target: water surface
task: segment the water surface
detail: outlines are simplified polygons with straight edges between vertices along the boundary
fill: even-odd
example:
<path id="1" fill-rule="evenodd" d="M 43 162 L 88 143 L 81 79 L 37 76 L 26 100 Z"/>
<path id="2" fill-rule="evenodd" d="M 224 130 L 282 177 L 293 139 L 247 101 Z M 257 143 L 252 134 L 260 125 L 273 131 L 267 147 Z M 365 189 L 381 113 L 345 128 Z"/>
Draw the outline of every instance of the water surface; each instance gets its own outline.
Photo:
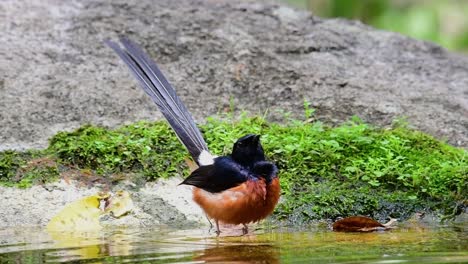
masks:
<path id="1" fill-rule="evenodd" d="M 271 263 L 468 263 L 468 224 L 459 224 L 448 226 L 424 227 L 423 226 L 403 227 L 387 232 L 361 233 L 341 233 L 333 232 L 324 227 L 304 228 L 300 230 L 288 228 L 268 228 L 254 231 L 253 234 L 237 237 L 217 237 L 203 229 L 180 230 L 164 227 L 157 227 L 141 229 L 129 228 L 119 228 L 105 229 L 99 232 L 49 233 L 40 228 L 0 229 L 0 263 L 52 263 L 56 262 L 93 263 L 196 263 L 212 262 L 223 263 L 230 261 L 237 263 L 250 263 L 254 262 Z"/>

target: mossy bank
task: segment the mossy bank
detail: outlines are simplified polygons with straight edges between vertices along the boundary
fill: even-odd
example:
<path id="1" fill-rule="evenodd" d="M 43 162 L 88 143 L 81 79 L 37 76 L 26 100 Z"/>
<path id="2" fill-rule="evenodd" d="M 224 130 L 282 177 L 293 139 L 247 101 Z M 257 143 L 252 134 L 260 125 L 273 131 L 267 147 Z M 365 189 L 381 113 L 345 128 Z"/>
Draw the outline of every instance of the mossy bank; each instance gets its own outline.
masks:
<path id="1" fill-rule="evenodd" d="M 269 159 L 275 161 L 279 167 L 282 190 L 282 199 L 273 216 L 274 219 L 297 223 L 306 223 L 313 220 L 328 219 L 352 215 L 366 215 L 382 220 L 388 217 L 404 219 L 419 211 L 429 211 L 439 215 L 443 219 L 449 219 L 466 210 L 467 206 L 467 150 L 451 146 L 428 135 L 411 129 L 402 121 L 396 122 L 392 128 L 380 128 L 367 124 L 356 118 L 336 127 L 329 127 L 317 121 L 310 121 L 313 111 L 306 109 L 307 121 L 286 119 L 282 124 L 269 122 L 262 117 L 249 117 L 243 114 L 239 119 L 228 115 L 221 118 L 209 118 L 201 128 L 212 152 L 218 154 L 229 153 L 234 141 L 241 136 L 248 133 L 262 134 L 261 139 Z M 0 153 L 0 185 L 23 187 L 55 181 L 60 178 L 77 180 L 92 185 L 97 182 L 112 185 L 126 179 L 138 183 L 188 174 L 188 168 L 185 161 L 188 155 L 174 134 L 165 122 L 139 122 L 112 130 L 89 125 L 84 126 L 72 132 L 61 132 L 51 138 L 48 149 L 22 152 L 6 151 Z"/>

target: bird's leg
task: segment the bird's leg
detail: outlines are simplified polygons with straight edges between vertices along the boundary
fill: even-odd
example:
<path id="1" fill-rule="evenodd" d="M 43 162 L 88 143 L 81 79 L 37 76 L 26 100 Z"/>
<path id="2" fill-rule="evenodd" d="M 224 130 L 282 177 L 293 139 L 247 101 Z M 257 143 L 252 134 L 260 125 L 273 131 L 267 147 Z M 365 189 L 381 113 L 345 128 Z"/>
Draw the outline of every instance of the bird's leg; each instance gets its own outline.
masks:
<path id="1" fill-rule="evenodd" d="M 221 232 L 219 228 L 219 224 L 218 219 L 215 219 L 216 231 L 214 232 L 218 235 L 216 236 L 219 236 Z"/>
<path id="2" fill-rule="evenodd" d="M 242 227 L 243 235 L 244 235 L 248 233 L 248 228 L 247 224 L 243 223 L 243 229 Z"/>
<path id="3" fill-rule="evenodd" d="M 210 225 L 209 230 L 210 232 L 213 227 L 213 225 L 209 217 L 207 217 L 209 216 L 205 214 L 205 216 Z"/>

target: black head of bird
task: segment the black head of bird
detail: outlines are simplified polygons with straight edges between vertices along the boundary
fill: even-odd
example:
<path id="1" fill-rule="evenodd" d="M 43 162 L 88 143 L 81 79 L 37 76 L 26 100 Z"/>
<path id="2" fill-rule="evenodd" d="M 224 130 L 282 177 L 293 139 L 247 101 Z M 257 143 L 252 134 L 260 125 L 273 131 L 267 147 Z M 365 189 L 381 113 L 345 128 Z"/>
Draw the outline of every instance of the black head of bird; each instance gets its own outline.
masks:
<path id="1" fill-rule="evenodd" d="M 263 148 L 260 142 L 260 135 L 249 134 L 240 138 L 235 142 L 231 156 L 233 160 L 237 162 L 243 166 L 249 168 L 253 168 L 254 164 L 260 161 L 264 161 L 265 157 Z"/>

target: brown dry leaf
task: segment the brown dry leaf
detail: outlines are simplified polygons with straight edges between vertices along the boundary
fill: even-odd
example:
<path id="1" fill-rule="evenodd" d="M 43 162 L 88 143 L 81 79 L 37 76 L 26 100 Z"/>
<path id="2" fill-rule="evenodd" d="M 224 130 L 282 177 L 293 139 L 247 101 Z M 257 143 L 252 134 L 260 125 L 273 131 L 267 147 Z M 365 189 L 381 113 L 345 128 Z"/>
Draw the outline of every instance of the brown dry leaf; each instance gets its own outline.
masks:
<path id="1" fill-rule="evenodd" d="M 384 224 L 379 223 L 375 220 L 368 217 L 358 216 L 349 217 L 336 221 L 333 225 L 333 231 L 344 232 L 367 232 L 387 230 L 393 228 L 390 226 L 398 220 L 392 218 L 388 223 Z"/>
<path id="2" fill-rule="evenodd" d="M 186 156 L 185 161 L 189 169 L 190 173 L 191 173 L 197 169 L 198 167 L 198 166 L 194 161 L 187 157 Z"/>
<path id="3" fill-rule="evenodd" d="M 237 81 L 241 81 L 242 79 L 242 70 L 247 66 L 244 64 L 237 64 L 235 67 L 234 71 L 235 75 L 235 78 Z"/>
<path id="4" fill-rule="evenodd" d="M 70 181 L 71 183 L 69 176 L 67 175 L 63 175 L 62 177 L 66 184 L 69 185 L 70 185 Z"/>

